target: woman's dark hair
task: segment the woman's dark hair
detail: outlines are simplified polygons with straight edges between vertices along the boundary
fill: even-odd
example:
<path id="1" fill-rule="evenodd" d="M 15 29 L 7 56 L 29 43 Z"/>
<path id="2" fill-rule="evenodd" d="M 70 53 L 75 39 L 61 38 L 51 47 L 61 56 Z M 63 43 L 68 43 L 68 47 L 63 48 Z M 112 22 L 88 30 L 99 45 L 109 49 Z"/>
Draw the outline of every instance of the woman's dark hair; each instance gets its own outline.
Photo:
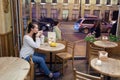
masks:
<path id="1" fill-rule="evenodd" d="M 30 22 L 28 25 L 28 33 L 30 33 L 31 29 L 33 29 L 35 27 L 35 23 L 37 25 L 39 24 L 36 22 Z M 34 33 L 32 37 L 35 42 L 35 37 L 36 33 Z"/>
<path id="2" fill-rule="evenodd" d="M 31 29 L 32 29 L 36 26 L 34 26 L 35 24 L 38 25 L 38 23 L 36 22 L 31 22 L 29 23 L 27 29 L 28 27 L 28 33 L 30 33 Z"/>
<path id="3" fill-rule="evenodd" d="M 60 22 L 56 21 L 54 22 L 55 26 Z"/>

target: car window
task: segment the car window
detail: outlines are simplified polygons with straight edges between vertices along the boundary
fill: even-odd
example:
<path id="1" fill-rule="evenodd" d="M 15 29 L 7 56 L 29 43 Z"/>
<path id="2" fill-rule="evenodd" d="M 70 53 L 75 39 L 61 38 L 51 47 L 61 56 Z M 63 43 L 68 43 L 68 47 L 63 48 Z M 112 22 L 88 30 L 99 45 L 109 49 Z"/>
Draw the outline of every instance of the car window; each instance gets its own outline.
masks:
<path id="1" fill-rule="evenodd" d="M 96 20 L 85 20 L 84 19 L 83 24 L 94 24 L 94 21 Z"/>
<path id="2" fill-rule="evenodd" d="M 79 23 L 83 20 L 81 19 L 76 22 Z"/>

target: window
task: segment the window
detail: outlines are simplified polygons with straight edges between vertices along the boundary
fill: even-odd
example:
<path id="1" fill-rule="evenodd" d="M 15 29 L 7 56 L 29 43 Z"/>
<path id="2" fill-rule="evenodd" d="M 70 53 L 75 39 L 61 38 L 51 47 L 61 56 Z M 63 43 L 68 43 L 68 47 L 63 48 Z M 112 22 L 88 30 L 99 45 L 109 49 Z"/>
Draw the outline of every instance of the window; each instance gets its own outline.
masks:
<path id="1" fill-rule="evenodd" d="M 100 4 L 100 0 L 96 0 L 96 4 Z"/>
<path id="2" fill-rule="evenodd" d="M 57 3 L 57 0 L 52 0 L 52 3 Z"/>
<path id="3" fill-rule="evenodd" d="M 89 0 L 85 0 L 85 4 L 89 4 Z"/>
<path id="4" fill-rule="evenodd" d="M 63 3 L 68 3 L 68 0 L 64 0 Z"/>
<path id="5" fill-rule="evenodd" d="M 68 17 L 69 11 L 67 10 L 63 10 L 62 16 L 63 20 L 67 20 L 69 16 Z"/>
<path id="6" fill-rule="evenodd" d="M 99 17 L 100 13 L 100 10 L 95 10 L 94 9 L 93 14 Z"/>
<path id="7" fill-rule="evenodd" d="M 41 0 L 41 3 L 46 3 L 46 0 Z"/>
<path id="8" fill-rule="evenodd" d="M 87 19 L 83 21 L 83 24 L 94 24 L 95 20 L 90 20 L 92 19 L 88 20 Z"/>
<path id="9" fill-rule="evenodd" d="M 36 6 L 37 5 L 33 4 L 32 9 L 32 19 L 35 19 L 36 17 Z"/>
<path id="10" fill-rule="evenodd" d="M 40 12 L 41 16 L 42 17 L 47 17 L 47 10 L 45 8 L 41 8 L 41 14 Z"/>
<path id="11" fill-rule="evenodd" d="M 111 4 L 111 0 L 107 0 L 107 3 L 105 4 L 110 5 Z"/>
<path id="12" fill-rule="evenodd" d="M 90 14 L 90 10 L 85 10 L 84 13 L 84 15 L 86 15 Z"/>
<path id="13" fill-rule="evenodd" d="M 58 18 L 58 14 L 56 13 L 58 13 L 57 10 L 58 9 L 51 9 L 51 18 L 56 19 Z"/>
<path id="14" fill-rule="evenodd" d="M 79 0 L 74 0 L 74 4 L 79 4 Z"/>
<path id="15" fill-rule="evenodd" d="M 77 20 L 79 16 L 79 10 L 77 9 L 73 9 L 72 18 L 73 20 Z"/>

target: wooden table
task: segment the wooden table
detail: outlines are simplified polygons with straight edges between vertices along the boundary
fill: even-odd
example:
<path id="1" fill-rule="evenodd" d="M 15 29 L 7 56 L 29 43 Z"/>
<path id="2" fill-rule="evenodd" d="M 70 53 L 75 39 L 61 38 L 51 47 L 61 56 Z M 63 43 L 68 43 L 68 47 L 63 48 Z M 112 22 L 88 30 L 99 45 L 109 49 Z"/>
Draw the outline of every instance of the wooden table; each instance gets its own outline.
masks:
<path id="1" fill-rule="evenodd" d="M 99 41 L 95 41 L 94 44 L 99 47 L 108 48 L 112 48 L 118 46 L 118 44 L 114 42 L 109 41 L 97 40 Z"/>
<path id="2" fill-rule="evenodd" d="M 61 43 L 55 43 L 58 45 L 56 47 L 52 47 L 47 43 L 42 44 L 44 45 L 39 45 L 41 46 L 37 49 L 47 52 L 51 53 L 50 54 L 50 70 L 52 70 L 52 53 L 55 52 L 63 50 L 65 47 L 65 45 Z"/>
<path id="3" fill-rule="evenodd" d="M 0 80 L 24 80 L 28 73 L 30 69 L 30 66 L 28 62 L 20 58 L 16 57 L 0 57 Z"/>
<path id="4" fill-rule="evenodd" d="M 95 59 L 92 59 L 90 64 L 92 68 L 96 70 L 100 73 L 107 76 L 114 77 L 120 77 L 120 60 L 111 58 L 110 59 L 109 57 L 107 61 L 102 61 L 102 64 L 100 65 L 96 65 L 96 60 L 97 62 L 98 58 L 93 58 Z"/>

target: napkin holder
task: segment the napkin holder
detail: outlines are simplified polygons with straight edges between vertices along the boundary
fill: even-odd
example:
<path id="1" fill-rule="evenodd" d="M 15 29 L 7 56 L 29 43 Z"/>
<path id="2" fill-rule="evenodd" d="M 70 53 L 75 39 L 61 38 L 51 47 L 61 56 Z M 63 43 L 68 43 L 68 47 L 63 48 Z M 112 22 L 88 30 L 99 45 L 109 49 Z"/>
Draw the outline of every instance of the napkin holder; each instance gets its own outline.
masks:
<path id="1" fill-rule="evenodd" d="M 51 42 L 56 42 L 56 33 L 54 32 L 48 32 L 48 43 L 51 44 Z"/>

